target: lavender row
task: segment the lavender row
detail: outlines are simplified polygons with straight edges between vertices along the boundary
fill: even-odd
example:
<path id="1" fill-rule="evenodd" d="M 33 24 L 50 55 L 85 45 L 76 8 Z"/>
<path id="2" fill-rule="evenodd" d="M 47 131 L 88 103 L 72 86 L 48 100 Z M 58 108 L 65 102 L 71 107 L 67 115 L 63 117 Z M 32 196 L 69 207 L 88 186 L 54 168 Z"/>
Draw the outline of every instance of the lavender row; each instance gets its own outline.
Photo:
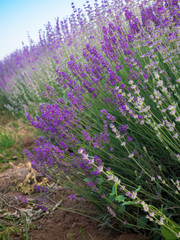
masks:
<path id="1" fill-rule="evenodd" d="M 41 136 L 36 141 L 32 152 L 25 151 L 27 158 L 31 163 L 34 169 L 50 179 L 72 190 L 71 198 L 85 199 L 95 204 L 102 213 L 101 219 L 104 223 L 121 231 L 125 228 L 151 236 L 158 234 L 167 239 L 176 239 L 180 237 L 180 228 L 178 224 L 180 220 L 179 204 L 180 187 L 179 174 L 180 152 L 179 146 L 180 122 L 180 101 L 179 46 L 179 37 L 180 19 L 178 1 L 172 0 L 167 1 L 159 0 L 148 5 L 145 1 L 138 4 L 128 1 L 124 4 L 119 1 L 115 1 L 111 4 L 105 2 L 99 7 L 95 1 L 95 10 L 88 6 L 85 12 L 74 8 L 74 14 L 78 11 L 76 18 L 70 17 L 71 28 L 69 28 L 66 20 L 60 29 L 57 21 L 56 30 L 59 29 L 58 38 L 49 24 L 47 38 L 41 40 L 41 47 L 47 47 L 47 57 L 41 58 L 33 72 L 28 72 L 36 75 L 38 79 L 34 78 L 34 87 L 39 95 L 36 102 L 39 107 L 35 118 L 35 112 L 27 111 L 26 116 L 31 124 L 41 132 Z M 31 94 L 23 93 L 27 101 L 25 105 L 28 111 Z M 15 81 L 15 92 L 18 85 Z M 19 86 L 23 87 L 21 81 Z M 17 106 L 22 107 L 24 103 Z M 12 98 L 8 100 L 12 102 Z"/>

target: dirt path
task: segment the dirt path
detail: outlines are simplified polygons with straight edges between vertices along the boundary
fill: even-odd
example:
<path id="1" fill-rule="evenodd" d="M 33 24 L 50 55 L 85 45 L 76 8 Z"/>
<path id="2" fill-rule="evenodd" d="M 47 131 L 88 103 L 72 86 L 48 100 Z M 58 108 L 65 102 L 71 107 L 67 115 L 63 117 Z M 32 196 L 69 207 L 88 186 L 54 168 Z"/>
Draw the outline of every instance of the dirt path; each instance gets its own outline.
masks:
<path id="1" fill-rule="evenodd" d="M 0 174 L 0 204 L 1 208 L 0 213 L 0 218 L 3 223 L 4 210 L 6 212 L 6 216 L 12 217 L 16 221 L 16 225 L 20 230 L 20 232 L 25 232 L 27 229 L 27 225 L 25 222 L 29 222 L 31 227 L 28 231 L 28 235 L 30 240 L 74 240 L 78 240 L 82 239 L 89 240 L 136 240 L 141 238 L 136 235 L 130 234 L 120 234 L 108 229 L 107 227 L 101 229 L 98 223 L 92 219 L 84 216 L 85 212 L 88 211 L 87 215 L 96 216 L 97 212 L 92 205 L 84 201 L 73 201 L 68 198 L 70 192 L 65 188 L 53 183 L 50 183 L 48 192 L 40 194 L 43 200 L 44 195 L 46 199 L 46 204 L 50 204 L 55 206 L 52 212 L 40 210 L 36 204 L 31 204 L 36 201 L 37 197 L 36 191 L 33 191 L 35 173 L 28 163 L 26 164 L 12 165 L 12 167 L 6 171 Z M 21 240 L 21 234 L 11 234 L 11 240 Z M 39 175 L 37 184 L 41 185 L 43 180 Z M 82 215 L 76 213 L 79 209 L 82 213 Z M 20 225 L 20 221 L 24 220 L 24 225 Z M 4 224 L 8 225 L 8 221 L 4 220 Z M 29 195 L 24 193 L 29 190 Z M 25 199 L 29 200 L 28 204 Z M 26 221 L 24 216 L 26 213 Z"/>

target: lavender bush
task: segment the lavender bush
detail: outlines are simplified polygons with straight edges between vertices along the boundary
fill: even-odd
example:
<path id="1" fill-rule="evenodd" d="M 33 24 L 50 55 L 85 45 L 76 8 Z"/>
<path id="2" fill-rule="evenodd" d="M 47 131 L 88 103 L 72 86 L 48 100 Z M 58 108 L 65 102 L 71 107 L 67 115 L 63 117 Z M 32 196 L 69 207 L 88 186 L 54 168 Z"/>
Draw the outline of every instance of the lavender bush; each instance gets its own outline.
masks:
<path id="1" fill-rule="evenodd" d="M 106 1 L 100 7 L 95 0 L 95 10 L 88 6 L 84 15 L 81 10 L 70 18 L 71 27 L 69 31 L 67 21 L 59 27 L 58 22 L 55 31 L 48 25 L 48 36 L 41 40 L 41 45 L 49 46 L 47 50 L 50 57 L 44 60 L 48 64 L 36 65 L 40 68 L 33 73 L 38 76 L 35 88 L 39 93 L 43 91 L 39 101 L 43 100 L 39 106 L 36 118 L 26 112 L 27 119 L 43 134 L 36 141 L 36 145 L 32 152 L 26 151 L 26 155 L 34 168 L 45 176 L 65 186 L 73 191 L 71 198 L 82 197 L 96 205 L 103 214 L 99 217 L 109 226 L 122 231 L 127 228 L 131 231 L 141 232 L 150 237 L 154 236 L 156 240 L 162 237 L 168 240 L 180 238 L 180 216 L 179 199 L 180 192 L 179 169 L 180 157 L 179 142 L 180 126 L 179 85 L 180 81 L 179 68 L 179 48 L 180 8 L 177 0 L 158 0 L 148 5 L 145 1 L 138 4 L 128 1 L 124 4 L 118 0 L 110 4 Z M 48 66 L 48 80 L 43 82 L 44 73 L 40 73 L 44 66 Z M 49 69 L 53 69 L 50 75 Z M 43 76 L 40 82 L 39 76 Z M 86 21 L 91 19 L 91 23 Z M 53 53 L 49 53 L 50 48 Z M 29 99 L 28 94 L 24 94 Z"/>

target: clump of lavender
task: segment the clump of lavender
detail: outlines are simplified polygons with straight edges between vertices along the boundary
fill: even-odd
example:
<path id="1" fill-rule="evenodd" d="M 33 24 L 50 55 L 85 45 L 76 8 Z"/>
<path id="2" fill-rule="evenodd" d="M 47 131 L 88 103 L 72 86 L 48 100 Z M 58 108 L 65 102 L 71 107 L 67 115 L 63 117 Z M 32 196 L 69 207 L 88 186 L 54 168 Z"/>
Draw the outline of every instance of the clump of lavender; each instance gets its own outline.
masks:
<path id="1" fill-rule="evenodd" d="M 145 233 L 154 234 L 153 230 L 167 239 L 169 235 L 172 240 L 179 237 L 180 228 L 178 224 L 180 220 L 179 199 L 180 192 L 179 175 L 180 152 L 179 148 L 180 120 L 180 101 L 179 46 L 179 35 L 180 21 L 178 0 L 159 0 L 148 5 L 145 1 L 134 5 L 131 0 L 124 3 L 114 1 L 111 5 L 105 0 L 100 9 L 96 4 L 93 14 L 88 7 L 86 12 L 94 24 L 94 28 L 87 24 L 83 15 L 79 12 L 77 19 L 72 15 L 70 32 L 66 21 L 61 23 L 62 31 L 61 40 L 68 45 L 66 54 L 62 53 L 63 59 L 63 65 L 58 57 L 53 57 L 56 80 L 54 86 L 46 84 L 43 92 L 44 102 L 39 105 L 38 112 L 36 119 L 27 114 L 28 119 L 34 127 L 38 128 L 44 136 L 38 139 L 32 152 L 26 152 L 26 156 L 31 163 L 33 168 L 49 178 L 71 189 L 78 195 L 93 203 L 104 213 L 103 217 L 105 222 L 112 226 L 119 223 L 119 229 L 130 228 L 136 231 L 144 229 Z M 55 38 L 49 25 L 48 46 L 59 53 L 59 49 L 56 44 L 60 39 Z M 82 42 L 78 52 L 76 50 L 78 46 L 77 39 L 72 37 L 78 32 Z M 74 24 L 79 22 L 79 28 Z M 73 193 L 70 198 L 74 199 Z"/>

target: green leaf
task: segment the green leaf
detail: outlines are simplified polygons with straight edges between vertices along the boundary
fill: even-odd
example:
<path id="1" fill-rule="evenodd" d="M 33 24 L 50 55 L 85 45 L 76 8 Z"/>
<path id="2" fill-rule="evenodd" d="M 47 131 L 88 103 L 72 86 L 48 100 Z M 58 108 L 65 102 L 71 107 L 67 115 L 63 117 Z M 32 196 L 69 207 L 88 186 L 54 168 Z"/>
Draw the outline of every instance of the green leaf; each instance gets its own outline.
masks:
<path id="1" fill-rule="evenodd" d="M 166 240 L 176 240 L 177 239 L 176 235 L 172 232 L 166 227 L 163 225 L 161 228 L 161 232 L 163 236 Z"/>
<path id="2" fill-rule="evenodd" d="M 138 228 L 144 228 L 146 226 L 147 222 L 147 218 L 145 217 L 141 217 L 137 220 L 137 224 Z"/>
<path id="3" fill-rule="evenodd" d="M 129 202 L 125 202 L 121 205 L 136 205 L 136 203 L 132 201 L 127 201 Z"/>
<path id="4" fill-rule="evenodd" d="M 141 186 L 140 186 L 134 191 L 137 192 L 141 190 Z"/>
<path id="5" fill-rule="evenodd" d="M 120 195 L 116 197 L 115 200 L 119 202 L 122 202 L 127 198 L 122 195 Z"/>

